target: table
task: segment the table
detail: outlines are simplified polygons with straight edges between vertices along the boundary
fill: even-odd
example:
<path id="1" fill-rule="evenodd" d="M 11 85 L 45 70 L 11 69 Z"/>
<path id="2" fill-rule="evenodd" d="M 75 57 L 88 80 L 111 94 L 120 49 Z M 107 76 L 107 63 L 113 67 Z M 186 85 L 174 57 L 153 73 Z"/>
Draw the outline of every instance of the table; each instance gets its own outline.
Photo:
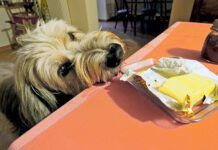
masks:
<path id="1" fill-rule="evenodd" d="M 41 149 L 46 150 L 64 149 L 85 150 L 89 149 L 94 150 L 129 150 L 162 149 L 173 150 L 196 149 L 200 150 L 211 149 L 218 149 L 218 112 L 212 114 L 207 118 L 198 123 L 186 124 L 181 124 L 177 123 L 157 106 L 148 99 L 150 98 L 135 89 L 130 84 L 115 79 L 115 80 L 105 85 L 94 86 L 84 91 L 48 117 L 18 139 L 10 146 L 9 150 L 22 149 L 26 149 L 34 150 Z M 157 59 L 164 56 L 180 56 L 191 59 L 195 59 L 200 61 L 217 74 L 218 72 L 218 66 L 214 64 L 209 64 L 200 58 L 200 51 L 206 36 L 209 33 L 211 25 L 207 24 L 177 22 L 172 26 L 124 62 L 124 65 L 148 58 L 152 58 Z"/>

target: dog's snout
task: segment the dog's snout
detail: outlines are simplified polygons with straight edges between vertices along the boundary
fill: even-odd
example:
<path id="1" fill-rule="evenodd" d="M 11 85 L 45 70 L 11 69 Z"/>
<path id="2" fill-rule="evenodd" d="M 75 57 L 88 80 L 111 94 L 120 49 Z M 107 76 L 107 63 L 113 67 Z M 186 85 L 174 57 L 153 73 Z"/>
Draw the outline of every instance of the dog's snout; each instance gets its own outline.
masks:
<path id="1" fill-rule="evenodd" d="M 109 46 L 109 54 L 111 54 L 120 59 L 123 57 L 123 50 L 120 44 L 115 43 L 111 43 Z"/>
<path id="2" fill-rule="evenodd" d="M 114 43 L 113 43 L 109 45 L 108 52 L 106 60 L 106 66 L 110 68 L 114 68 L 120 65 L 123 55 L 123 50 L 121 46 L 121 45 Z"/>

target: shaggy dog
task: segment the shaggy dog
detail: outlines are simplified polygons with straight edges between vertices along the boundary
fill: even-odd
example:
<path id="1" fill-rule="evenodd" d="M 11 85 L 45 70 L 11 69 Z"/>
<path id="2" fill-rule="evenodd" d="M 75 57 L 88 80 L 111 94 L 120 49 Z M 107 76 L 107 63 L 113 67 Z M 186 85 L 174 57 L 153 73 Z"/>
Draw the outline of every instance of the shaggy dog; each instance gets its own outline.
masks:
<path id="1" fill-rule="evenodd" d="M 0 145 L 7 147 L 8 143 L 9 143 L 32 127 L 84 89 L 98 82 L 106 82 L 116 75 L 119 71 L 125 48 L 122 40 L 112 33 L 104 31 L 98 31 L 85 34 L 73 27 L 60 20 L 52 20 L 47 23 L 38 23 L 37 27 L 32 31 L 27 31 L 27 34 L 21 36 L 17 39 L 22 46 L 17 52 L 17 58 L 14 69 L 12 68 L 10 73 L 1 76 L 0 81 Z"/>

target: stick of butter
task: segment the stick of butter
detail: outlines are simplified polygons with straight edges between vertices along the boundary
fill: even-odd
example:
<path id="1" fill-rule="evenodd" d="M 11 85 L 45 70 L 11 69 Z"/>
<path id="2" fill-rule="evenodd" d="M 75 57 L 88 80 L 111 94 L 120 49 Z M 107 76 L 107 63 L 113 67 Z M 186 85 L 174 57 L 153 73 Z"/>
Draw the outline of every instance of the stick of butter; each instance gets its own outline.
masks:
<path id="1" fill-rule="evenodd" d="M 192 111 L 192 107 L 198 104 L 202 100 L 205 95 L 209 95 L 215 88 L 216 85 L 215 85 L 214 81 L 210 79 L 194 73 L 189 73 L 191 74 L 182 75 L 174 77 L 172 77 L 168 79 L 159 87 L 158 86 L 158 90 L 164 94 L 169 96 L 177 100 L 181 110 L 186 111 L 189 113 L 193 112 Z"/>

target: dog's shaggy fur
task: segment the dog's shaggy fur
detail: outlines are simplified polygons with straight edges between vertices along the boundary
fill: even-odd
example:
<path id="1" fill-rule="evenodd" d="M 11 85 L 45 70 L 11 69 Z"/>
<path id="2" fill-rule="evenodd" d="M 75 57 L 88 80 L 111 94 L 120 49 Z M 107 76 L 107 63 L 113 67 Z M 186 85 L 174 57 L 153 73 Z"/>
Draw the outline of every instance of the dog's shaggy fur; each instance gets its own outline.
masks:
<path id="1" fill-rule="evenodd" d="M 66 102 L 84 89 L 98 82 L 106 82 L 119 72 L 120 68 L 120 64 L 125 48 L 122 40 L 110 32 L 102 31 L 98 31 L 85 34 L 73 27 L 60 20 L 52 20 L 47 23 L 39 23 L 37 27 L 32 31 L 28 31 L 26 34 L 17 39 L 22 46 L 17 53 L 17 59 L 15 64 L 15 68 L 8 72 L 7 75 L 1 75 L 0 82 L 0 144 L 3 149 L 3 144 L 7 143 L 5 147 L 17 137 L 25 132 Z"/>

